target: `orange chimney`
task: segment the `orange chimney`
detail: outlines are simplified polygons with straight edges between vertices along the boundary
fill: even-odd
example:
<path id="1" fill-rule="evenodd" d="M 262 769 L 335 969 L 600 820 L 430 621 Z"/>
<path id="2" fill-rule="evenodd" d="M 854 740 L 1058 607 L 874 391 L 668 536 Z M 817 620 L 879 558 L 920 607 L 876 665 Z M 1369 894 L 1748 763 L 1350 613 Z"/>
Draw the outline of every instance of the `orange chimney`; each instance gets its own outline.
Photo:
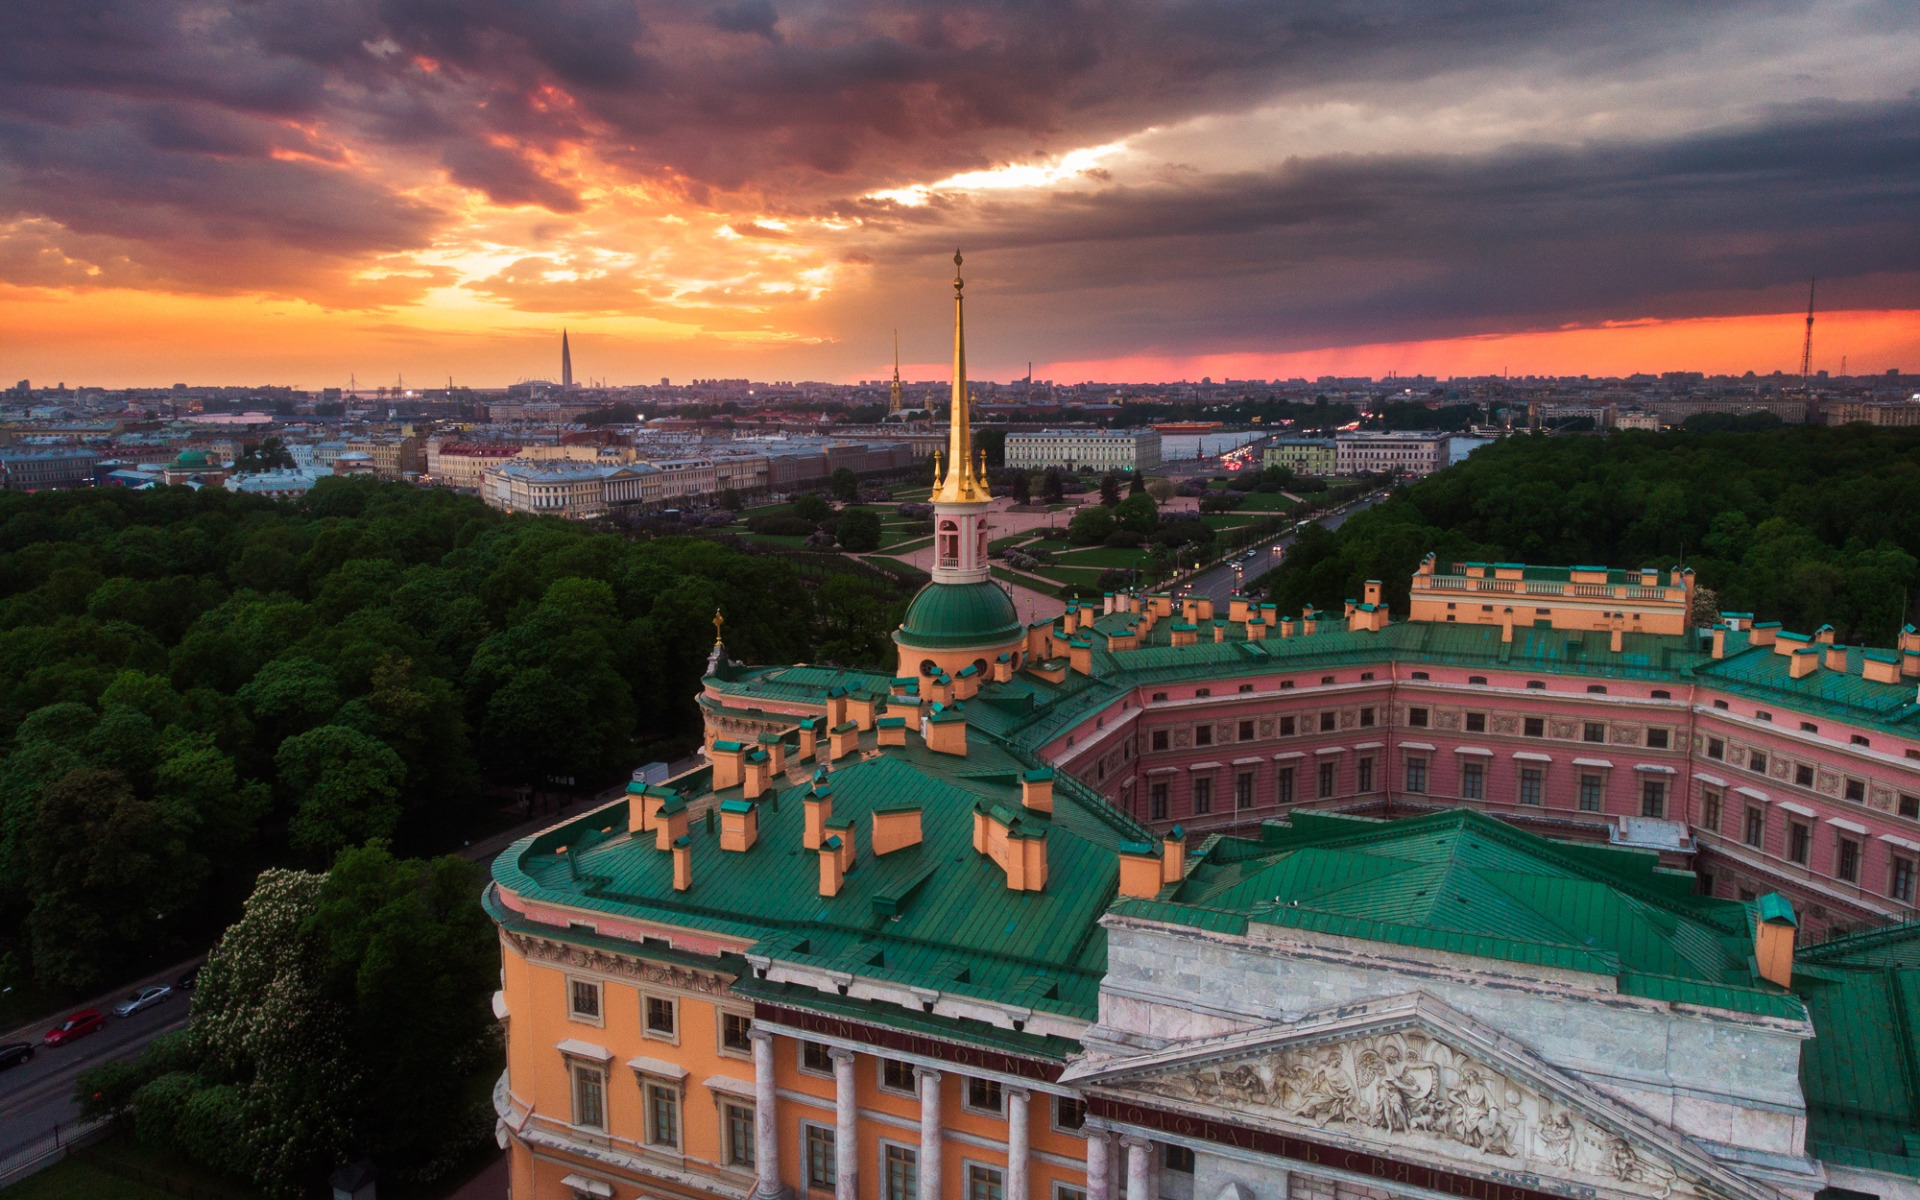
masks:
<path id="1" fill-rule="evenodd" d="M 1755 903 L 1754 955 L 1759 977 L 1785 988 L 1791 985 L 1794 945 L 1797 922 L 1791 903 L 1778 892 L 1762 895 Z"/>
<path id="2" fill-rule="evenodd" d="M 757 840 L 757 807 L 754 803 L 743 800 L 727 800 L 720 805 L 720 819 L 721 823 L 720 844 L 723 851 L 744 852 L 752 848 Z"/>
<path id="3" fill-rule="evenodd" d="M 840 852 L 841 846 L 838 838 L 830 838 L 818 847 L 819 877 L 819 894 L 824 897 L 833 897 L 838 895 L 843 886 L 844 874 Z"/>
<path id="4" fill-rule="evenodd" d="M 832 817 L 832 799 L 830 787 L 817 783 L 803 798 L 805 822 L 802 846 L 807 849 L 817 849 L 826 838 L 826 822 Z"/>
<path id="5" fill-rule="evenodd" d="M 690 837 L 682 835 L 672 844 L 673 868 L 673 888 L 678 891 L 687 891 L 691 885 L 691 866 Z"/>
<path id="6" fill-rule="evenodd" d="M 803 761 L 814 758 L 816 753 L 818 734 L 822 724 L 820 718 L 808 717 L 798 722 L 798 734 L 799 738 L 797 754 L 798 760 Z"/>
<path id="7" fill-rule="evenodd" d="M 1182 827 L 1177 824 L 1162 838 L 1161 883 L 1173 883 L 1183 879 L 1186 856 L 1186 836 Z"/>
<path id="8" fill-rule="evenodd" d="M 1160 856 L 1150 843 L 1123 842 L 1119 848 L 1120 873 L 1119 880 L 1119 894 L 1124 897 L 1149 898 L 1156 897 L 1161 887 L 1162 869 Z"/>
<path id="9" fill-rule="evenodd" d="M 1021 778 L 1022 786 L 1022 804 L 1024 808 L 1049 813 L 1053 811 L 1054 772 L 1046 767 L 1024 772 Z"/>
<path id="10" fill-rule="evenodd" d="M 689 819 L 685 803 L 676 797 L 662 805 L 655 817 L 654 827 L 657 850 L 668 850 L 688 833 Z"/>
<path id="11" fill-rule="evenodd" d="M 877 857 L 918 844 L 922 841 L 921 806 L 913 804 L 895 804 L 873 810 L 873 851 Z"/>

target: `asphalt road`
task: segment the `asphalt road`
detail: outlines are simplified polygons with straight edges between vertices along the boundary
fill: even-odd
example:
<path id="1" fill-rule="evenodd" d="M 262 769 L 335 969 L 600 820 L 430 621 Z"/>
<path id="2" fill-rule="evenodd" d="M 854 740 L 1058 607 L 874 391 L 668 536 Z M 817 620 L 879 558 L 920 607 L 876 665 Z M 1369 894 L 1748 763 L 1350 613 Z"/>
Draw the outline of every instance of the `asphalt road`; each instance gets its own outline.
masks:
<path id="1" fill-rule="evenodd" d="M 102 1030 L 61 1047 L 42 1045 L 43 1034 L 66 1018 L 64 1013 L 6 1033 L 0 1040 L 28 1042 L 36 1047 L 33 1059 L 0 1073 L 0 1154 L 79 1119 L 79 1107 L 73 1098 L 75 1079 L 83 1069 L 108 1060 L 133 1055 L 156 1035 L 185 1025 L 188 1013 L 188 993 L 177 993 L 166 1001 L 124 1019 L 113 1015 L 111 1005 L 148 984 L 171 985 L 192 963 L 188 961 L 71 1010 L 94 1007 L 107 1014 L 107 1025 Z"/>
<path id="2" fill-rule="evenodd" d="M 1209 596 L 1223 609 L 1236 585 L 1236 575 L 1231 561 L 1212 568 L 1189 580 L 1183 589 L 1190 594 Z M 1256 552 L 1253 558 L 1245 561 L 1243 578 L 1250 581 L 1277 564 L 1271 553 L 1271 546 L 1290 546 L 1294 536 L 1289 533 L 1253 547 Z M 1329 529 L 1337 529 L 1353 513 L 1379 502 L 1378 496 L 1371 494 L 1348 506 L 1347 511 L 1329 513 L 1319 518 L 1318 523 Z"/>

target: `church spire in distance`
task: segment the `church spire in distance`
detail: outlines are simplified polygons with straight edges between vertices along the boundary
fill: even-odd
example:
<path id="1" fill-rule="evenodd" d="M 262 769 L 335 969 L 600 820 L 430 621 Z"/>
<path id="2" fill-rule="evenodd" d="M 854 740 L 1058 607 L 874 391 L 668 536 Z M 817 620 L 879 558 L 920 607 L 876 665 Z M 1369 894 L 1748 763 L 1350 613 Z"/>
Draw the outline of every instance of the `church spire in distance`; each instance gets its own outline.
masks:
<path id="1" fill-rule="evenodd" d="M 890 391 L 889 412 L 896 414 L 902 410 L 902 388 L 899 370 L 898 337 L 896 328 L 894 334 L 894 365 Z"/>
<path id="2" fill-rule="evenodd" d="M 567 331 L 563 328 L 561 372 L 562 376 L 561 385 L 569 388 L 573 386 L 573 373 L 568 335 Z"/>
<path id="3" fill-rule="evenodd" d="M 958 272 L 963 260 L 960 252 L 956 250 L 954 346 L 952 396 L 948 452 L 944 476 L 930 498 L 935 503 L 983 503 L 991 499 L 985 483 L 977 474 L 971 445 L 969 403 L 965 364 L 963 279 Z"/>

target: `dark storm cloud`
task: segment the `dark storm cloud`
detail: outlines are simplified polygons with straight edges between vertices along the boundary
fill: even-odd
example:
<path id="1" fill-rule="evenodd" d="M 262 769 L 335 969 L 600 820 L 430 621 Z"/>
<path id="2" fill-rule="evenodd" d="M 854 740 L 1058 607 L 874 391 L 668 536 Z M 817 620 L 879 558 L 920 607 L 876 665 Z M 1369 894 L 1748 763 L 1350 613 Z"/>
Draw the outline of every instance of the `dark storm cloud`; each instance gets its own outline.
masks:
<path id="1" fill-rule="evenodd" d="M 0 6 L 0 222 L 30 223 L 31 239 L 0 258 L 42 276 L 109 248 L 135 273 L 205 287 L 298 286 L 367 257 L 427 246 L 446 218 L 405 192 L 434 171 L 499 203 L 575 213 L 592 181 L 565 177 L 552 163 L 587 159 L 676 186 L 694 204 L 735 189 L 759 197 L 770 216 L 858 211 L 881 232 L 846 253 L 886 262 L 922 228 L 945 245 L 958 230 L 1022 256 L 1020 288 L 1037 295 L 1150 279 L 1169 312 L 1116 314 L 1145 328 L 1219 332 L 1332 329 L 1344 322 L 1385 330 L 1608 315 L 1655 298 L 1668 307 L 1748 295 L 1811 270 L 1912 271 L 1912 224 L 1892 214 L 1912 197 L 1913 145 L 1898 134 L 1911 105 L 1782 114 L 1761 130 L 1631 145 L 1478 154 L 1301 159 L 1271 173 L 1186 174 L 1178 185 L 1108 187 L 1037 203 L 936 203 L 910 213 L 863 205 L 849 197 L 1296 95 L 1339 85 L 1385 94 L 1424 80 L 1550 63 L 1560 81 L 1608 80 L 1689 46 L 1709 63 L 1728 31 L 1808 8 L 1797 0 L 1672 5 L 1664 0 L 1200 0 L 1168 5 L 1124 0 L 972 0 L 443 0 L 12 0 Z M 1835 20 L 1912 23 L 1912 9 L 1861 4 Z M 1222 305 L 1222 283 L 1249 292 Z"/>
<path id="2" fill-rule="evenodd" d="M 1058 197 L 1042 207 L 963 203 L 868 213 L 902 224 L 895 253 L 938 254 L 958 236 L 969 237 L 969 257 L 1014 280 L 1003 289 L 1016 310 L 1052 304 L 1028 292 L 1078 292 L 1114 340 L 1180 346 L 1303 348 L 1338 338 L 1363 341 L 1441 337 L 1600 320 L 1774 312 L 1791 305 L 1813 273 L 1834 281 L 1829 303 L 1862 307 L 1920 306 L 1920 98 L 1891 103 L 1808 106 L 1757 128 L 1687 137 L 1659 144 L 1520 149 L 1484 156 L 1335 156 L 1293 161 L 1270 173 L 1195 178 L 1178 187 L 1110 188 Z"/>

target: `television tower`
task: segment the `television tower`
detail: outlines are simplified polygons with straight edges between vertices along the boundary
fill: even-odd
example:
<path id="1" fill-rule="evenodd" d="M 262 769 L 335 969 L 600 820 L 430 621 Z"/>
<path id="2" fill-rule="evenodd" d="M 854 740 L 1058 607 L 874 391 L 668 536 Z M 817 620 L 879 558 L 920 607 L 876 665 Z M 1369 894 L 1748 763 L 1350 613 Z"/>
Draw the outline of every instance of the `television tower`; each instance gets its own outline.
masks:
<path id="1" fill-rule="evenodd" d="M 571 388 L 573 384 L 573 373 L 568 335 L 567 331 L 563 328 L 562 353 L 561 372 L 562 376 L 561 383 L 563 388 Z"/>
<path id="2" fill-rule="evenodd" d="M 1811 362 L 1811 351 L 1814 323 L 1814 300 L 1817 275 L 1810 280 L 1809 299 L 1801 369 L 1803 392 L 1810 392 Z"/>

